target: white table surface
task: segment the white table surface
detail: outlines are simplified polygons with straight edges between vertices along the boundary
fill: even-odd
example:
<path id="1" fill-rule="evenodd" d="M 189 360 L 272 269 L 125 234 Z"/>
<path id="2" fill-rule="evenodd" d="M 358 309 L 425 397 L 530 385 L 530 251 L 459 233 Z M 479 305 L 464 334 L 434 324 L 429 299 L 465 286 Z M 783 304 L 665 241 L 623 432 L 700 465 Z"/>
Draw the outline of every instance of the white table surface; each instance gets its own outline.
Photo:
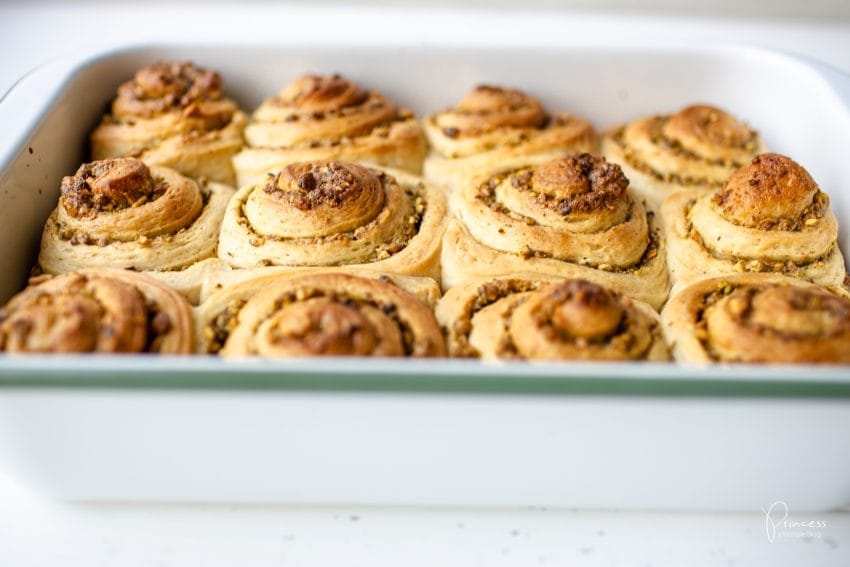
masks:
<path id="1" fill-rule="evenodd" d="M 68 504 L 50 502 L 0 476 L 0 564 L 12 566 L 61 565 L 66 567 L 137 566 L 330 566 L 441 566 L 568 565 L 648 567 L 671 566 L 850 566 L 850 514 L 792 514 L 796 519 L 826 521 L 826 526 L 810 537 L 777 537 L 773 544 L 767 540 L 763 514 L 727 514 L 608 512 L 537 509 L 504 510 L 348 508 L 298 508 L 279 506 Z"/>
<path id="2" fill-rule="evenodd" d="M 764 514 L 730 514 L 615 512 L 537 509 L 504 510 L 344 509 L 273 506 L 57 503 L 18 484 L 0 470 L 0 566 L 96 566 L 247 565 L 405 565 L 505 565 L 752 566 L 805 565 L 809 567 L 850 565 L 850 513 L 792 514 L 790 518 L 827 522 L 811 534 L 793 532 L 768 542 Z M 273 41 L 282 33 L 303 42 L 375 43 L 377 35 L 368 22 L 376 9 L 322 7 L 322 28 L 305 25 L 310 8 L 259 4 L 159 4 L 147 9 L 140 2 L 117 4 L 0 4 L 0 96 L 34 65 L 63 55 L 140 42 L 173 41 L 190 35 L 196 41 Z M 646 17 L 560 12 L 529 14 L 510 12 L 490 20 L 484 30 L 475 11 L 397 11 L 398 27 L 380 30 L 382 37 L 398 43 L 462 44 L 483 38 L 491 43 L 543 45 L 566 33 L 577 41 L 609 37 L 626 40 L 660 36 L 678 41 L 728 41 L 761 45 L 806 54 L 850 71 L 850 23 L 733 20 Z"/>

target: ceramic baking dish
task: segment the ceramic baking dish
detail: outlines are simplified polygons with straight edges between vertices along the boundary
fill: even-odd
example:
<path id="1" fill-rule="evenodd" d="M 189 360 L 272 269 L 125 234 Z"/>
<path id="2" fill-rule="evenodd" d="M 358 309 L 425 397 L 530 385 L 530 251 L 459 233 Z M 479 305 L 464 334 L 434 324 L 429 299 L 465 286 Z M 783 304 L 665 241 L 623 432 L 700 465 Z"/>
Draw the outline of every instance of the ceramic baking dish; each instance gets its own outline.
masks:
<path id="1" fill-rule="evenodd" d="M 781 499 L 796 510 L 830 509 L 850 503 L 850 369 L 843 367 L 687 367 L 670 364 L 487 364 L 471 361 L 310 360 L 230 362 L 207 357 L 32 357 L 0 357 L 0 464 L 51 495 L 64 499 L 512 506 L 757 510 Z M 831 197 L 842 226 L 840 246 L 850 252 L 850 79 L 831 69 L 782 54 L 739 46 L 567 46 L 543 49 L 427 48 L 388 46 L 377 48 L 213 47 L 184 45 L 134 48 L 52 63 L 24 77 L 0 103 L 0 239 L 0 300 L 22 288 L 37 249 L 42 223 L 55 205 L 59 181 L 83 160 L 86 138 L 117 86 L 138 68 L 158 58 L 186 58 L 221 71 L 229 94 L 250 109 L 297 75 L 307 71 L 341 72 L 422 113 L 451 105 L 473 84 L 485 82 L 519 86 L 540 97 L 549 109 L 568 109 L 591 119 L 598 128 L 702 100 L 728 108 L 758 128 L 771 149 L 788 154 L 806 166 Z"/>

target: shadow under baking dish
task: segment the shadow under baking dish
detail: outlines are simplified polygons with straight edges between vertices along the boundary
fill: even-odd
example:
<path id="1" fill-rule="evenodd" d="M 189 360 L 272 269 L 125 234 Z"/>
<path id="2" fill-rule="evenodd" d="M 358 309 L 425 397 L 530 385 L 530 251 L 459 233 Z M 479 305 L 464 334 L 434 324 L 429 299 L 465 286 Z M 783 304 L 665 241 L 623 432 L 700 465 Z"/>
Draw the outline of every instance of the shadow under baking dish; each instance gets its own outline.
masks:
<path id="1" fill-rule="evenodd" d="M 845 450 L 850 429 L 850 372 L 846 367 L 728 366 L 695 367 L 641 363 L 487 363 L 459 360 L 302 359 L 281 361 L 131 356 L 0 356 L 0 464 L 55 497 L 91 500 L 273 502 L 331 504 L 522 506 L 526 505 L 622 508 L 757 510 L 781 499 L 796 511 L 833 508 L 850 502 L 850 454 Z M 832 70 L 777 53 L 732 46 L 565 46 L 545 49 L 339 48 L 167 46 L 133 48 L 45 66 L 18 83 L 0 105 L 0 123 L 11 127 L 9 147 L 0 147 L 0 301 L 22 288 L 35 255 L 44 220 L 55 205 L 60 178 L 73 172 L 84 158 L 85 141 L 119 83 L 156 58 L 189 59 L 221 71 L 228 92 L 248 110 L 303 72 L 342 72 L 422 114 L 450 105 L 478 82 L 524 87 L 552 110 L 570 110 L 591 119 L 598 129 L 703 100 L 729 109 L 759 129 L 770 148 L 801 161 L 829 194 L 842 226 L 841 247 L 850 251 L 850 159 L 850 79 Z"/>

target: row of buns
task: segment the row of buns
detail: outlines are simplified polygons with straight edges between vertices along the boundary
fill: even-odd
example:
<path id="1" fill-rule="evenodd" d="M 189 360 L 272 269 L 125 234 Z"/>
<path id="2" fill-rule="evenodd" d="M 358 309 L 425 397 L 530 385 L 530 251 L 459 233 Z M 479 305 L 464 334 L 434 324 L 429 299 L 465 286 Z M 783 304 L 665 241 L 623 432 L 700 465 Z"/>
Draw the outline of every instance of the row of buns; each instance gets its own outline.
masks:
<path id="1" fill-rule="evenodd" d="M 733 171 L 766 149 L 757 132 L 721 109 L 705 104 L 694 104 L 669 115 L 651 116 L 611 129 L 600 137 L 589 121 L 565 111 L 549 112 L 536 98 L 520 90 L 486 85 L 476 86 L 453 107 L 417 119 L 411 111 L 400 107 L 377 91 L 367 89 L 339 75 L 304 75 L 267 99 L 249 116 L 224 94 L 220 75 L 187 62 L 158 62 L 139 70 L 132 80 L 120 86 L 109 111 L 90 136 L 92 160 L 133 155 L 149 164 L 168 166 L 187 175 L 238 187 L 262 181 L 268 172 L 281 170 L 286 164 L 322 160 L 363 161 L 424 176 L 430 181 L 449 189 L 482 172 L 536 163 L 571 152 L 600 153 L 623 168 L 639 196 L 656 206 L 674 189 L 689 188 L 718 189 Z"/>
<path id="2" fill-rule="evenodd" d="M 826 194 L 803 167 L 787 156 L 768 153 L 756 132 L 719 108 L 696 104 L 673 114 L 637 120 L 598 136 L 587 121 L 567 113 L 549 114 L 533 97 L 515 89 L 478 86 L 455 107 L 417 120 L 410 112 L 340 76 L 303 76 L 263 103 L 250 118 L 223 94 L 219 75 L 188 63 L 158 63 L 141 70 L 119 89 L 111 110 L 91 135 L 92 160 L 62 182 L 58 204 L 45 226 L 38 263 L 39 277 L 0 312 L 0 336 L 5 351 L 201 352 L 228 355 L 358 354 L 540 359 L 669 360 L 734 361 L 847 362 L 850 344 L 850 314 L 844 262 L 837 244 L 837 223 Z M 142 303 L 143 311 L 121 308 L 146 335 L 141 348 L 100 347 L 95 339 L 114 336 L 116 314 L 108 307 L 117 286 L 136 290 L 115 295 Z M 87 347 L 69 347 L 66 339 L 84 327 L 95 334 Z M 189 334 L 175 351 L 164 348 L 163 337 L 180 329 Z M 143 291 L 153 286 L 181 306 L 167 309 Z M 97 291 L 105 281 L 112 292 Z"/>
<path id="3" fill-rule="evenodd" d="M 850 301 L 822 287 L 797 279 L 772 274 L 741 274 L 703 279 L 683 289 L 668 302 L 659 316 L 649 305 L 587 280 L 523 274 L 475 280 L 451 288 L 441 297 L 435 282 L 429 278 L 389 275 L 367 270 L 334 268 L 305 270 L 251 277 L 220 290 L 195 309 L 173 289 L 146 275 L 127 270 L 93 269 L 37 278 L 3 307 L 0 323 L 0 346 L 6 352 L 208 354 L 230 357 L 258 356 L 281 357 L 321 356 L 450 357 L 513 360 L 658 361 L 764 363 L 850 363 Z"/>

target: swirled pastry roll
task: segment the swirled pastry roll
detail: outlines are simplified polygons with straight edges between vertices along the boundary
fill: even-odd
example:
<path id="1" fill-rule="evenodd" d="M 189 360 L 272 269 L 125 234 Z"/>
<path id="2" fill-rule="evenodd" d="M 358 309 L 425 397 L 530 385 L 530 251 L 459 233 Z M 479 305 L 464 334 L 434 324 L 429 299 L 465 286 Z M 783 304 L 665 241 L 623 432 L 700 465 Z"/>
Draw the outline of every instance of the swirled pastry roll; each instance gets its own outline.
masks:
<path id="1" fill-rule="evenodd" d="M 11 299 L 0 311 L 0 350 L 11 353 L 136 353 L 189 354 L 193 348 L 193 326 L 189 305 L 180 295 L 157 281 L 144 275 L 124 270 L 94 269 L 53 276 L 41 276 L 34 278 L 30 285 Z"/>
<path id="2" fill-rule="evenodd" d="M 536 98 L 518 90 L 482 85 L 476 87 L 454 107 L 428 116 L 423 121 L 425 133 L 433 149 L 424 164 L 425 178 L 452 191 L 475 176 L 501 170 L 542 163 L 554 157 L 575 152 L 597 152 L 598 140 L 590 122 L 567 113 L 548 114 Z"/>
<path id="3" fill-rule="evenodd" d="M 590 360 L 669 360 L 669 353 L 663 339 L 659 316 L 649 305 L 626 297 L 614 291 L 581 279 L 564 279 L 521 274 L 514 276 L 475 280 L 450 289 L 438 304 L 435 315 L 447 334 L 449 354 L 456 357 L 480 357 L 486 359 Z"/>
<path id="4" fill-rule="evenodd" d="M 707 191 L 719 188 L 734 171 L 745 164 L 757 154 L 764 152 L 765 148 L 757 132 L 721 109 L 708 105 L 701 104 L 686 107 L 671 115 L 647 117 L 613 129 L 602 138 L 602 153 L 608 160 L 619 164 L 639 195 L 647 199 L 651 207 L 659 207 L 668 194 L 678 190 L 687 189 Z"/>
<path id="5" fill-rule="evenodd" d="M 281 280 L 307 275 L 313 276 L 341 274 L 347 276 L 376 280 L 392 285 L 409 293 L 428 306 L 433 307 L 440 297 L 440 287 L 432 278 L 393 275 L 360 268 L 310 268 L 294 269 L 274 267 L 269 267 L 256 270 L 239 270 L 219 273 L 209 278 L 201 303 L 197 308 L 196 315 L 197 329 L 196 342 L 200 353 L 216 353 L 220 351 L 235 327 L 238 315 L 249 299 L 267 286 L 272 285 Z"/>
<path id="6" fill-rule="evenodd" d="M 218 251 L 220 258 L 235 267 L 249 268 L 267 265 L 298 267 L 355 265 L 389 273 L 439 278 L 439 260 L 440 240 L 445 228 L 446 204 L 441 191 L 423 183 L 420 178 L 397 171 L 391 172 L 345 162 L 315 161 L 287 165 L 280 173 L 268 176 L 263 183 L 242 187 L 229 203 L 222 226 Z"/>
<path id="7" fill-rule="evenodd" d="M 676 360 L 686 362 L 793 363 L 850 363 L 850 300 L 836 295 L 819 286 L 781 275 L 753 273 L 724 276 L 697 281 L 673 295 L 662 312 L 664 328 Z"/>
<path id="8" fill-rule="evenodd" d="M 326 160 L 362 161 L 419 174 L 426 151 L 426 143 L 419 125 L 410 110 L 399 108 L 376 90 L 366 90 L 340 75 L 326 76 L 306 75 L 290 83 L 277 96 L 267 99 L 254 113 L 245 131 L 247 147 L 233 159 L 239 187 L 262 182 L 268 173 L 276 173 L 289 163 L 305 161 Z"/>
<path id="9" fill-rule="evenodd" d="M 92 160 L 99 160 L 117 157 L 136 157 L 149 164 L 166 166 L 195 179 L 203 178 L 232 186 L 235 181 L 231 160 L 233 156 L 242 146 L 242 131 L 247 120 L 235 102 L 222 95 L 222 82 L 219 74 L 187 62 L 169 62 L 159 61 L 138 71 L 132 80 L 121 85 L 109 113 L 91 135 Z"/>
<path id="10" fill-rule="evenodd" d="M 775 154 L 761 154 L 734 173 L 721 189 L 709 193 L 693 190 L 676 193 L 668 197 L 662 208 L 668 247 L 668 260 L 671 274 L 678 287 L 696 279 L 739 272 L 774 272 L 809 280 L 825 286 L 841 285 L 846 275 L 844 261 L 837 246 L 838 229 L 836 217 L 829 207 L 829 199 L 804 168 L 789 158 Z"/>
<path id="11" fill-rule="evenodd" d="M 227 269 L 226 265 L 215 257 L 217 237 L 226 206 L 234 191 L 230 187 L 212 182 L 197 182 L 169 168 L 158 166 L 148 166 L 135 158 L 116 158 L 82 165 L 74 176 L 63 178 L 59 203 L 45 223 L 38 263 L 47 274 L 57 274 L 87 268 L 122 268 L 145 272 L 165 281 L 192 300 L 196 300 L 203 274 L 214 269 Z"/>
<path id="12" fill-rule="evenodd" d="M 523 168 L 468 183 L 452 195 L 453 207 L 458 219 L 450 222 L 444 238 L 442 256 L 442 286 L 448 288 L 473 278 L 504 275 L 526 272 L 590 280 L 660 308 L 667 296 L 669 284 L 662 238 L 654 225 L 653 216 L 629 189 L 629 183 L 618 166 L 588 154 L 579 154 L 564 158 L 558 158 L 536 168 Z"/>
<path id="13" fill-rule="evenodd" d="M 348 356 L 425 357 L 445 355 L 445 347 L 439 327 L 430 308 L 413 295 L 386 281 L 347 274 L 329 272 L 280 277 L 267 282 L 242 304 L 232 303 L 205 326 L 206 349 L 227 356 L 258 355 L 272 357 L 288 357 L 326 355 Z M 213 305 L 205 302 L 205 309 Z"/>

